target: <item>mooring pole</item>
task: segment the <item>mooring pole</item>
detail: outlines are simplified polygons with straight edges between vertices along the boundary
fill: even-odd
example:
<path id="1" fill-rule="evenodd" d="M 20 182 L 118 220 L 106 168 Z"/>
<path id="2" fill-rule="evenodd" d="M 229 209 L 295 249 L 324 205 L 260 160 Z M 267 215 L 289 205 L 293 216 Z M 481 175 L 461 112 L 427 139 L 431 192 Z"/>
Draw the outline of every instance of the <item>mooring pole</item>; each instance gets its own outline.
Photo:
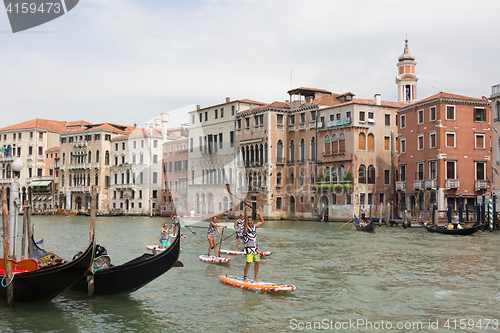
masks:
<path id="1" fill-rule="evenodd" d="M 96 205 L 96 194 L 97 186 L 92 184 L 91 189 L 91 202 L 90 221 L 90 225 L 89 242 L 92 242 L 92 240 L 95 234 L 95 227 Z M 93 266 L 91 266 L 90 270 L 92 274 L 91 277 L 88 282 L 88 295 L 89 297 L 94 295 L 94 279 L 93 272 L 94 274 Z"/>
<path id="2" fill-rule="evenodd" d="M 5 277 L 6 281 L 3 283 L 8 284 L 6 290 L 7 304 L 9 307 L 13 305 L 13 284 L 11 283 L 12 277 L 12 264 L 10 258 L 10 243 L 9 235 L 10 237 L 9 228 L 9 220 L 7 204 L 7 199 L 6 190 L 2 188 L 1 192 L 2 210 L 3 234 L 4 260 L 5 271 L 6 273 Z"/>

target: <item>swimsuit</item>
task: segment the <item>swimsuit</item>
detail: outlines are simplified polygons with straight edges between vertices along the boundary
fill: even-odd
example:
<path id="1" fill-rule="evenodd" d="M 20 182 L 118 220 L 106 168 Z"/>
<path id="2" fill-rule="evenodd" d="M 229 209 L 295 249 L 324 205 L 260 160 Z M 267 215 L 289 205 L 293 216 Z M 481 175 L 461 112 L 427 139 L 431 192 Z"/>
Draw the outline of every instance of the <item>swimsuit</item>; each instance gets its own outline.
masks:
<path id="1" fill-rule="evenodd" d="M 243 239 L 244 225 L 245 221 L 240 219 L 237 220 L 236 228 L 237 232 L 236 237 L 238 239 Z"/>

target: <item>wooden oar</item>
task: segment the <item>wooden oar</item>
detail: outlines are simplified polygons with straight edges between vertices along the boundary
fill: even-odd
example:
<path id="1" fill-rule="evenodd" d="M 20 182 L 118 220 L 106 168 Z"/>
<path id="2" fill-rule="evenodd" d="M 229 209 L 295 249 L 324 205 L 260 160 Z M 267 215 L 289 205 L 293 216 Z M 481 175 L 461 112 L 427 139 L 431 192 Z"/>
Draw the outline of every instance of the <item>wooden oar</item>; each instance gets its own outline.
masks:
<path id="1" fill-rule="evenodd" d="M 355 219 L 356 218 L 352 218 L 352 219 L 345 223 L 345 224 L 338 228 L 339 230 L 341 228 Z"/>

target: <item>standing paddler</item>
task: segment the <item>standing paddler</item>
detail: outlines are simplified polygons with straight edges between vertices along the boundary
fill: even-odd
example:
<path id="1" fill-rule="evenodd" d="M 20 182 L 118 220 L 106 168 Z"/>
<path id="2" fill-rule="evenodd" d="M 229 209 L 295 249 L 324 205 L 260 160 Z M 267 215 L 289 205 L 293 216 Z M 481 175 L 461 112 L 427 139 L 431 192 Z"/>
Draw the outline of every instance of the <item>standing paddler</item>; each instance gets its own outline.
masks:
<path id="1" fill-rule="evenodd" d="M 249 268 L 251 263 L 254 262 L 254 281 L 259 282 L 258 277 L 260 257 L 260 252 L 258 248 L 257 237 L 257 233 L 256 229 L 264 223 L 264 221 L 258 209 L 256 212 L 260 220 L 258 223 L 254 224 L 252 217 L 247 217 L 245 222 L 244 229 L 243 237 L 244 245 L 244 251 L 246 258 L 246 264 L 244 270 L 244 278 L 246 281 Z"/>
<path id="2" fill-rule="evenodd" d="M 238 252 L 238 246 L 240 242 L 241 239 L 243 239 L 243 235 L 245 222 L 244 214 L 242 213 L 241 213 L 238 220 L 236 221 L 234 225 L 234 229 L 236 230 L 236 241 L 235 252 Z"/>

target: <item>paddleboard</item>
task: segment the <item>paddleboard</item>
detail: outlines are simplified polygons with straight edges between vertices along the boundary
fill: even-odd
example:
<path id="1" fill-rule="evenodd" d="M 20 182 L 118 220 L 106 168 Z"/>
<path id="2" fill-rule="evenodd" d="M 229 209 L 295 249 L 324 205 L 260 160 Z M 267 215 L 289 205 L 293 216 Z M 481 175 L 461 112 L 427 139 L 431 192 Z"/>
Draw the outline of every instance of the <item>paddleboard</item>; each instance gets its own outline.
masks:
<path id="1" fill-rule="evenodd" d="M 174 238 L 178 235 L 175 234 L 169 234 L 170 237 Z M 181 238 L 186 238 L 186 236 L 181 234 Z"/>
<path id="2" fill-rule="evenodd" d="M 160 246 L 156 245 L 149 245 L 148 244 L 147 249 L 152 250 L 159 252 L 162 252 L 166 250 L 168 248 L 160 248 Z"/>
<path id="3" fill-rule="evenodd" d="M 218 258 L 214 256 L 201 255 L 200 254 L 199 259 L 205 262 L 214 263 L 227 263 L 231 261 L 231 259 L 229 258 L 224 258 L 220 257 Z"/>
<path id="4" fill-rule="evenodd" d="M 280 284 L 264 282 L 256 282 L 247 278 L 246 282 L 242 277 L 229 276 L 225 275 L 226 276 L 220 276 L 219 280 L 223 283 L 251 291 L 255 291 L 265 293 L 275 293 L 286 292 L 295 290 L 295 286 L 287 284 Z"/>
<path id="5" fill-rule="evenodd" d="M 235 255 L 244 255 L 244 252 L 237 251 L 223 250 L 221 248 L 220 253 L 224 254 Z M 272 254 L 274 252 L 270 251 L 265 251 L 258 253 L 262 256 L 268 256 Z"/>

